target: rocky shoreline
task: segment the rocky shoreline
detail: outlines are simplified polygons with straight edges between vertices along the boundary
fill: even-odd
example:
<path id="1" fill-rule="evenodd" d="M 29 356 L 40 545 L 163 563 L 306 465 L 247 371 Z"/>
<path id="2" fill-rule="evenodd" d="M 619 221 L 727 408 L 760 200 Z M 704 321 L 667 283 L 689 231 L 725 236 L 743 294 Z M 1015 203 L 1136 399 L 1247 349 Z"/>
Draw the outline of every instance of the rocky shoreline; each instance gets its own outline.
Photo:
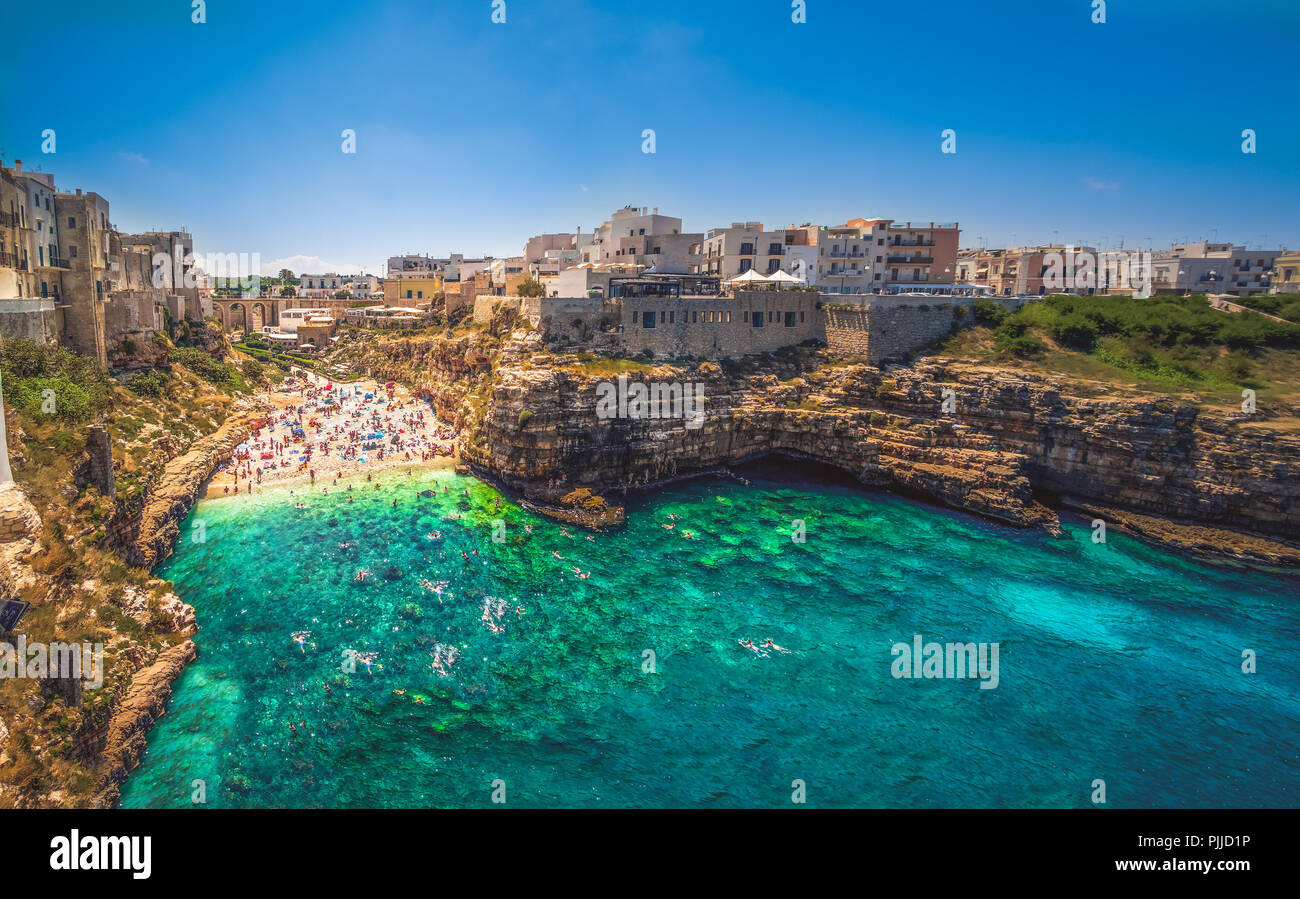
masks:
<path id="1" fill-rule="evenodd" d="M 907 367 L 827 366 L 797 373 L 726 374 L 717 365 L 667 366 L 630 375 L 633 380 L 697 383 L 707 396 L 703 423 L 691 429 L 680 419 L 597 418 L 596 385 L 603 379 L 583 373 L 575 357 L 531 355 L 527 365 L 504 363 L 498 368 L 480 439 L 466 441 L 464 457 L 469 469 L 489 475 L 545 510 L 555 505 L 557 481 L 615 500 L 617 495 L 774 455 L 814 461 L 846 472 L 866 487 L 893 490 L 1020 527 L 1058 528 L 1057 508 L 1091 508 L 1111 526 L 1176 549 L 1284 565 L 1300 565 L 1300 478 L 1300 442 L 1292 435 L 1264 430 L 1268 422 L 1214 413 L 1172 401 L 1075 397 L 1057 380 L 933 359 Z"/>
<path id="2" fill-rule="evenodd" d="M 147 495 L 129 539 L 118 551 L 132 564 L 152 570 L 171 554 L 180 535 L 179 525 L 189 513 L 216 467 L 266 419 L 263 412 L 245 412 L 232 416 L 213 433 L 195 441 L 188 451 L 169 461 Z M 120 801 L 120 786 L 140 762 L 146 747 L 147 735 L 164 712 L 172 694 L 172 685 L 198 652 L 192 638 L 198 630 L 192 606 L 176 600 L 175 632 L 186 639 L 165 649 L 132 676 L 125 696 L 115 703 L 103 736 L 102 761 L 94 805 L 113 808 Z"/>

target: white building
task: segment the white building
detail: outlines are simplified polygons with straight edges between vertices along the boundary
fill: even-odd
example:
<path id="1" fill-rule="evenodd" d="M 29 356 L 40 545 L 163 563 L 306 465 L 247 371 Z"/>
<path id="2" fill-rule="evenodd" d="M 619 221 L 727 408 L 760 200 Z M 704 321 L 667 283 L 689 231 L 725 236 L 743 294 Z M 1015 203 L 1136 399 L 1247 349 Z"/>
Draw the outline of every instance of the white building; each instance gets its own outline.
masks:
<path id="1" fill-rule="evenodd" d="M 1243 296 L 1267 292 L 1271 289 L 1273 271 L 1277 257 L 1283 254 L 1282 250 L 1248 250 L 1245 246 L 1200 241 L 1184 244 L 1175 244 L 1167 251 L 1153 253 L 1153 286 L 1156 292 L 1224 294 Z"/>

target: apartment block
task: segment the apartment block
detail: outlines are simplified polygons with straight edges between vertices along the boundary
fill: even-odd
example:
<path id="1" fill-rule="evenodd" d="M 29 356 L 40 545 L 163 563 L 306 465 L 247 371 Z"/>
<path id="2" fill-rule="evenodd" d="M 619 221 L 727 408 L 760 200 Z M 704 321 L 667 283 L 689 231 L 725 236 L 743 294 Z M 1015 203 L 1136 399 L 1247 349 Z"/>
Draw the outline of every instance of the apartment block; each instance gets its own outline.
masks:
<path id="1" fill-rule="evenodd" d="M 1269 292 L 1273 287 L 1273 276 L 1277 260 L 1285 252 L 1281 250 L 1249 250 L 1244 246 L 1215 242 L 1199 241 L 1172 245 L 1170 249 L 1154 252 L 1152 261 L 1154 290 L 1158 293 L 1199 293 L 1244 296 Z"/>
<path id="2" fill-rule="evenodd" d="M 734 222 L 729 227 L 712 229 L 705 234 L 700 253 L 698 273 L 729 279 L 753 270 L 765 276 L 781 271 L 811 283 L 815 270 L 817 253 L 812 226 L 766 231 L 760 222 Z"/>
<path id="3" fill-rule="evenodd" d="M 890 220 L 882 218 L 864 219 L 857 217 L 840 226 L 827 226 L 811 230 L 809 237 L 817 246 L 816 274 L 813 283 L 830 293 L 843 294 L 865 294 L 881 292 L 888 285 L 887 250 Z"/>
<path id="4" fill-rule="evenodd" d="M 619 264 L 680 273 L 692 272 L 691 266 L 698 264 L 698 248 L 704 237 L 702 233 L 688 234 L 683 232 L 681 218 L 660 215 L 657 208 L 628 206 L 616 211 L 595 231 L 592 241 L 579 247 L 582 264 L 594 266 Z"/>
<path id="5" fill-rule="evenodd" d="M 954 283 L 960 232 L 958 223 L 918 225 L 908 222 L 901 225 L 891 221 L 887 228 L 885 246 L 887 250 L 885 261 L 887 269 L 886 281 L 890 285 L 916 285 L 923 289 L 927 285 L 950 285 Z"/>
<path id="6" fill-rule="evenodd" d="M 1300 253 L 1294 252 L 1283 252 L 1274 258 L 1274 270 L 1270 292 L 1275 294 L 1282 293 L 1300 293 Z"/>
<path id="7" fill-rule="evenodd" d="M 1098 278 L 1095 272 L 1091 285 L 1075 277 L 1065 268 L 1066 256 L 1075 259 L 1082 253 L 1096 258 L 1097 250 L 1092 247 L 1077 247 L 1055 244 L 1050 245 L 980 250 L 964 250 L 954 259 L 953 268 L 956 283 L 981 286 L 998 296 L 1040 296 L 1055 293 L 1096 293 L 1105 277 L 1104 271 Z"/>
<path id="8" fill-rule="evenodd" d="M 878 293 L 892 287 L 903 286 L 923 290 L 936 285 L 956 284 L 958 244 L 960 232 L 958 224 L 937 224 L 933 222 L 923 225 L 882 218 L 855 218 L 840 226 L 829 226 L 809 231 L 818 248 L 816 284 L 829 292 L 844 294 Z"/>
<path id="9" fill-rule="evenodd" d="M 414 271 L 397 277 L 390 276 L 383 279 L 382 286 L 384 303 L 389 306 L 417 307 L 436 303 L 436 295 L 444 291 L 444 281 L 440 275 L 425 271 L 423 272 Z"/>

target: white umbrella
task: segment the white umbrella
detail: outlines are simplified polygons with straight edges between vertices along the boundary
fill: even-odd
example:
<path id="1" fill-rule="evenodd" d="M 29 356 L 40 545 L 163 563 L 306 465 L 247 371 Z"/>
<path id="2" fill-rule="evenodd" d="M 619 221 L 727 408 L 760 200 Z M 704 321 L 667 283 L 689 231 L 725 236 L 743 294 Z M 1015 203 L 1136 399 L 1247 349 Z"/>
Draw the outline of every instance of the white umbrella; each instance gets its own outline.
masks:
<path id="1" fill-rule="evenodd" d="M 804 283 L 802 280 L 791 275 L 783 270 L 778 270 L 765 280 L 773 283 L 784 284 L 800 284 Z"/>
<path id="2" fill-rule="evenodd" d="M 746 284 L 756 282 L 768 282 L 768 278 L 760 274 L 755 269 L 750 269 L 740 275 L 729 279 L 729 283 L 735 284 L 737 283 Z"/>

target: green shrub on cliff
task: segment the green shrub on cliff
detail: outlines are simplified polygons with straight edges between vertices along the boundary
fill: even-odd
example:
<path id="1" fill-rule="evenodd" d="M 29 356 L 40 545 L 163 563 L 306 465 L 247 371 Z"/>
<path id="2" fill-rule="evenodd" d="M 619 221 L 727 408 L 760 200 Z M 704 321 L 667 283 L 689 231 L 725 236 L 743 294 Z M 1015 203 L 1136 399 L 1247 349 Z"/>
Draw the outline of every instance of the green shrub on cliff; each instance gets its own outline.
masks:
<path id="1" fill-rule="evenodd" d="M 168 373 L 158 369 L 153 369 L 148 371 L 136 373 L 129 379 L 126 385 L 128 389 L 139 396 L 161 397 L 170 379 Z"/>
<path id="2" fill-rule="evenodd" d="M 168 362 L 181 365 L 208 381 L 215 383 L 230 383 L 234 378 L 234 370 L 232 366 L 221 362 L 199 349 L 187 347 L 178 347 L 170 350 L 168 354 Z"/>
<path id="3" fill-rule="evenodd" d="M 1007 315 L 1007 311 L 1000 305 L 991 299 L 981 298 L 974 301 L 971 307 L 973 318 L 976 323 L 994 326 L 998 326 Z"/>
<path id="4" fill-rule="evenodd" d="M 0 348 L 0 370 L 6 399 L 22 412 L 35 418 L 50 417 L 67 422 L 78 422 L 92 418 L 110 402 L 112 382 L 105 369 L 92 359 L 72 353 L 61 347 L 53 347 L 23 339 L 5 340 Z"/>

